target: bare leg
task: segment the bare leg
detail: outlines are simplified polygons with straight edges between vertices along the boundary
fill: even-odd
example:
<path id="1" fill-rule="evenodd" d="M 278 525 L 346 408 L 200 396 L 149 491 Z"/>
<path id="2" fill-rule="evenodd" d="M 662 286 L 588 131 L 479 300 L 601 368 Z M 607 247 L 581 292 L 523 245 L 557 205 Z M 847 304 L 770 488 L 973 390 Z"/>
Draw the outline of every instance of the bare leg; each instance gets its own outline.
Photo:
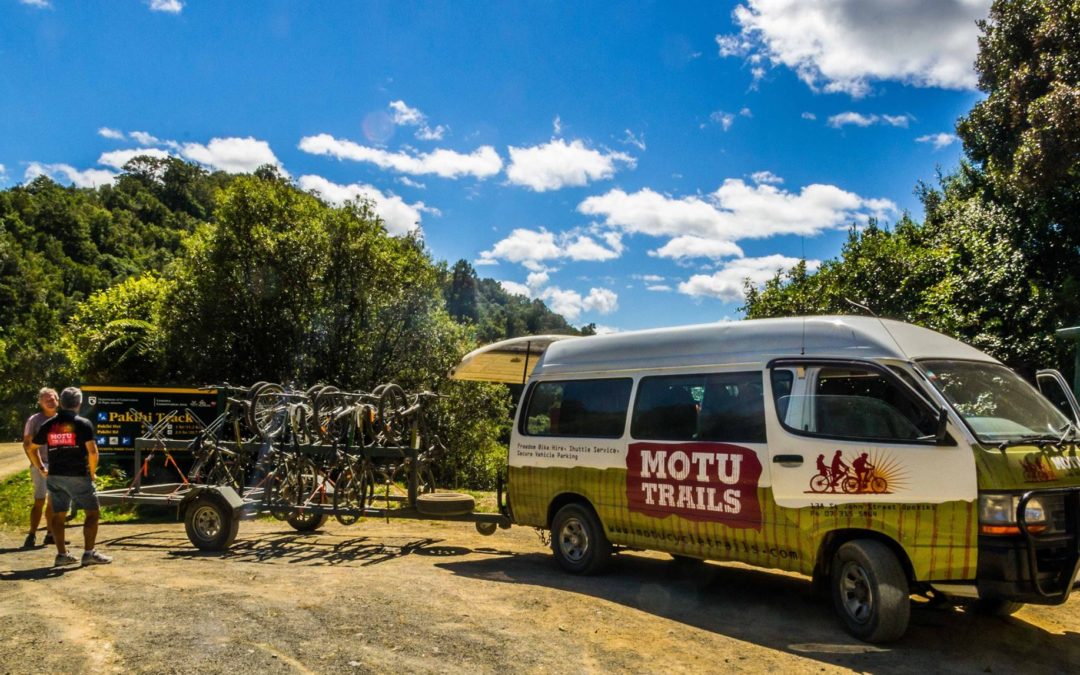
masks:
<path id="1" fill-rule="evenodd" d="M 40 524 L 43 512 L 45 509 L 46 499 L 35 499 L 31 510 L 30 519 L 29 534 L 33 535 L 36 534 Z M 50 524 L 46 519 L 46 527 L 49 528 Z"/>
<path id="2" fill-rule="evenodd" d="M 44 514 L 47 531 L 51 534 L 53 531 L 53 512 L 51 504 L 51 499 L 46 499 Z"/>
<path id="3" fill-rule="evenodd" d="M 57 549 L 59 554 L 66 554 L 65 535 L 65 522 L 68 511 L 54 511 L 51 519 L 52 527 L 52 531 Z"/>
<path id="4" fill-rule="evenodd" d="M 88 510 L 85 512 L 84 531 L 84 550 L 89 551 L 93 550 L 95 545 L 98 527 L 100 512 L 97 510 L 92 511 Z"/>

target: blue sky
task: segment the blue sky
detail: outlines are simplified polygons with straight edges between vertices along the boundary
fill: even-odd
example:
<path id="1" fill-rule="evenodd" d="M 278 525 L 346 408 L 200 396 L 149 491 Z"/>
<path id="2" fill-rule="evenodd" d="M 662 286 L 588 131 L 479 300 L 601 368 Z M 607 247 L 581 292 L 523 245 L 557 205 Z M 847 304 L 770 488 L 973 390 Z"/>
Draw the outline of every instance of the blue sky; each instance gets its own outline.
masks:
<path id="1" fill-rule="evenodd" d="M 260 2 L 0 0 L 0 187 L 14 186 L 43 172 L 66 184 L 96 185 L 108 182 L 128 158 L 140 152 L 177 155 L 215 169 L 244 172 L 264 163 L 277 164 L 301 186 L 334 203 L 360 196 L 373 200 L 393 233 L 419 227 L 436 259 L 466 259 L 513 291 L 541 298 L 572 321 L 623 330 L 739 317 L 742 277 L 760 280 L 804 255 L 813 262 L 837 256 L 849 225 L 874 217 L 892 223 L 906 210 L 922 218 L 914 187 L 954 168 L 962 154 L 954 124 L 979 99 L 972 64 L 978 47 L 975 20 L 987 14 L 988 0 L 750 0 L 722 3 L 379 2 L 343 3 Z"/>

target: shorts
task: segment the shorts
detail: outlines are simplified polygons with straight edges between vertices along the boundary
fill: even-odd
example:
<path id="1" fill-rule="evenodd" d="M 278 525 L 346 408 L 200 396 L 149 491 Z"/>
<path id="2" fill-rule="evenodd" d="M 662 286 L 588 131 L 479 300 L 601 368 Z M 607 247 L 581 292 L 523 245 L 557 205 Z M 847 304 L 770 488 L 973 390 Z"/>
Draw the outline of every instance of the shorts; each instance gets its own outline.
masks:
<path id="1" fill-rule="evenodd" d="M 89 476 L 78 476 L 48 475 L 47 480 L 48 493 L 51 499 L 54 513 L 67 512 L 72 502 L 78 507 L 86 511 L 100 511 L 95 485 Z"/>
<path id="2" fill-rule="evenodd" d="M 32 479 L 33 491 L 33 498 L 35 501 L 45 499 L 47 494 L 47 478 L 36 467 L 31 466 L 30 471 Z"/>

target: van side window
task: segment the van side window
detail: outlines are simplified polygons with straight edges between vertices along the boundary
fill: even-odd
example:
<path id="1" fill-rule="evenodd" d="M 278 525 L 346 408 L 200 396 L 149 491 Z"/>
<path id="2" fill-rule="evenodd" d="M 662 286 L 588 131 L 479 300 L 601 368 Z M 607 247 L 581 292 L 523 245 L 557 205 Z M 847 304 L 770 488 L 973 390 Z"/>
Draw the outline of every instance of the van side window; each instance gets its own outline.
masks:
<path id="1" fill-rule="evenodd" d="M 881 372 L 855 365 L 811 367 L 806 368 L 807 390 L 802 396 L 777 396 L 777 410 L 781 422 L 792 430 L 839 439 L 866 439 L 903 442 L 934 439 L 937 426 L 936 418 L 908 392 Z M 774 371 L 774 379 L 780 371 Z"/>
<path id="2" fill-rule="evenodd" d="M 640 381 L 631 424 L 631 435 L 636 439 L 678 441 L 713 441 L 759 443 L 765 443 L 765 417 L 763 401 L 762 378 L 760 371 L 731 373 L 646 377 Z"/>
<path id="3" fill-rule="evenodd" d="M 625 379 L 582 380 L 539 382 L 531 390 L 526 415 L 522 422 L 520 431 L 526 435 L 607 438 L 619 438 L 623 433 L 633 380 Z"/>

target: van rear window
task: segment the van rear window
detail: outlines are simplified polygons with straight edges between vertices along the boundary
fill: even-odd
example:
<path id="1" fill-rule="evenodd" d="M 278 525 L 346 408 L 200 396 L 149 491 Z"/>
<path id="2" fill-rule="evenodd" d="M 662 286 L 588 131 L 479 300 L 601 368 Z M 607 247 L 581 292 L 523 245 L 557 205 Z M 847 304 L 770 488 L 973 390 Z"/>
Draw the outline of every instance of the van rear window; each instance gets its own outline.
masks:
<path id="1" fill-rule="evenodd" d="M 532 387 L 525 416 L 521 423 L 520 433 L 533 436 L 559 436 L 605 438 L 616 438 L 622 436 L 632 387 L 632 379 L 614 379 L 558 381 L 540 382 Z"/>
<path id="2" fill-rule="evenodd" d="M 766 439 L 762 376 L 760 372 L 737 372 L 732 373 L 647 377 L 640 382 L 631 425 L 631 434 L 634 439 L 681 441 L 710 441 L 764 443 Z"/>

